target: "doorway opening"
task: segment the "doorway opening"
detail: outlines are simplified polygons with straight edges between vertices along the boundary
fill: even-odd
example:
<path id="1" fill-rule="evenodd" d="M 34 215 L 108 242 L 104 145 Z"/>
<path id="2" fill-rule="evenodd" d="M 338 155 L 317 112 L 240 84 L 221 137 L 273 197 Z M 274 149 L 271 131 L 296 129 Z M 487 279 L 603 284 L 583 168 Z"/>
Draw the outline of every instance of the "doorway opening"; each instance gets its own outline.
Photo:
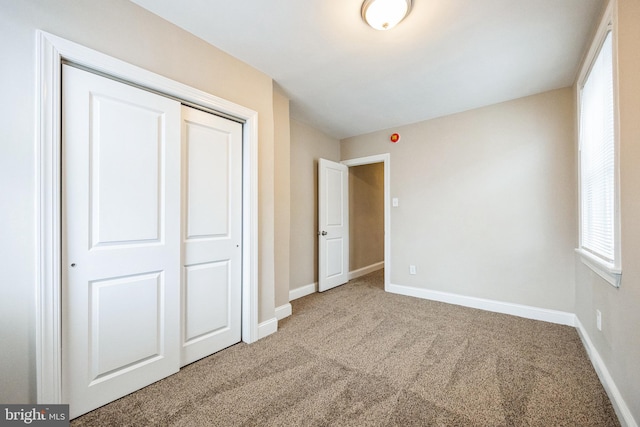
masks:
<path id="1" fill-rule="evenodd" d="M 384 163 L 372 163 L 363 165 L 348 167 L 349 195 L 349 268 L 348 279 L 351 280 L 383 268 L 384 264 Z"/>
<path id="2" fill-rule="evenodd" d="M 385 291 L 389 291 L 391 272 L 391 207 L 390 184 L 390 153 L 383 154 L 345 160 L 340 163 L 350 168 L 350 176 L 352 168 L 367 165 L 379 165 L 382 171 L 373 169 L 367 171 L 363 170 L 363 175 L 375 180 L 376 173 L 382 173 L 383 201 L 383 230 L 382 234 L 383 248 L 384 284 Z M 350 231 L 352 238 L 356 239 L 356 245 L 363 245 L 380 238 L 379 232 L 372 230 L 367 235 L 367 227 L 376 225 L 381 220 L 375 215 L 371 215 L 366 224 L 358 224 L 355 230 Z M 355 262 L 350 269 L 350 279 L 380 268 L 378 264 L 369 262 L 371 254 L 353 254 L 350 246 L 349 250 L 351 262 Z M 362 201 L 363 203 L 356 207 L 356 212 L 366 210 L 366 201 Z M 352 197 L 350 187 L 350 202 L 349 213 L 350 223 L 353 224 L 351 201 Z"/>

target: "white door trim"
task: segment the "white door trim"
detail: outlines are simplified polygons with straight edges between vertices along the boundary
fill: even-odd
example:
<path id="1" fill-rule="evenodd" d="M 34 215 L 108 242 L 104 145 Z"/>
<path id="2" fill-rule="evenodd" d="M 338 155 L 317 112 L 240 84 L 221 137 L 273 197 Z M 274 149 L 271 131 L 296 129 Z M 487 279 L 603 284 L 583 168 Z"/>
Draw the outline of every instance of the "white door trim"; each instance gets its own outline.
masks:
<path id="1" fill-rule="evenodd" d="M 386 292 L 389 292 L 391 283 L 390 281 L 391 273 L 391 208 L 390 185 L 390 153 L 375 155 L 370 156 L 345 160 L 340 162 L 349 167 L 383 162 L 384 172 L 384 287 Z"/>
<path id="2" fill-rule="evenodd" d="M 242 341 L 249 343 L 258 340 L 258 113 L 252 110 L 164 77 L 43 31 L 36 31 L 36 121 L 37 127 L 35 135 L 36 163 L 36 195 L 37 259 L 35 271 L 36 289 L 36 333 L 37 401 L 41 404 L 56 404 L 61 403 L 61 276 L 61 128 L 61 63 L 67 61 L 151 90 L 236 117 L 245 121 L 243 128 L 243 180 L 242 327 Z"/>

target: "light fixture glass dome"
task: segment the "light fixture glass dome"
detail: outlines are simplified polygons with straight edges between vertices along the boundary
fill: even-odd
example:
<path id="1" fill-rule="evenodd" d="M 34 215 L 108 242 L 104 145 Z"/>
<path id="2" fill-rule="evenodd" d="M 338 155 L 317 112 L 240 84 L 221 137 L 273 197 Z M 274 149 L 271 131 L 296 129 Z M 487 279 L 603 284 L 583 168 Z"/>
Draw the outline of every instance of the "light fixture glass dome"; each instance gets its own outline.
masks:
<path id="1" fill-rule="evenodd" d="M 407 16 L 411 8 L 412 0 L 365 0 L 361 11 L 363 19 L 373 28 L 379 30 L 388 30 L 395 26 Z"/>

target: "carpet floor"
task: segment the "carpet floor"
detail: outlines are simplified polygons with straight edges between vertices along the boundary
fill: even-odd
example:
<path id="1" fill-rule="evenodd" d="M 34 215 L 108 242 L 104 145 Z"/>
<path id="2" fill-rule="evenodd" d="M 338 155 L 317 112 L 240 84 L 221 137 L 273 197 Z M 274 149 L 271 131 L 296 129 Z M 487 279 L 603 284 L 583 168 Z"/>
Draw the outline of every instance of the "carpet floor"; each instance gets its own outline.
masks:
<path id="1" fill-rule="evenodd" d="M 620 426 L 610 402 L 587 356 L 576 330 L 570 327 L 387 293 L 383 289 L 383 270 L 351 281 L 340 287 L 292 301 L 293 315 L 279 322 L 279 331 L 251 345 L 240 343 L 185 367 L 178 373 L 71 421 L 71 426 L 351 426 Z"/>

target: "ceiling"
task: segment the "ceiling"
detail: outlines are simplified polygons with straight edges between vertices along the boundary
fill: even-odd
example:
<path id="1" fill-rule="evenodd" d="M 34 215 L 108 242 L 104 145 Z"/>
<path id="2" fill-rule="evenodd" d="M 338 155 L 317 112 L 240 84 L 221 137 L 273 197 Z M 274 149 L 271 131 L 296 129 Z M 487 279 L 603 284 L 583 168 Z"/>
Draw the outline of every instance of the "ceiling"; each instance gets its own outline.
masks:
<path id="1" fill-rule="evenodd" d="M 339 139 L 455 113 L 572 85 L 582 56 L 603 5 L 603 0 L 413 0 L 413 9 L 408 17 L 391 31 L 376 31 L 363 23 L 360 13 L 362 0 L 131 0 L 139 5 L 168 20 L 270 76 L 290 99 L 290 116 Z"/>

